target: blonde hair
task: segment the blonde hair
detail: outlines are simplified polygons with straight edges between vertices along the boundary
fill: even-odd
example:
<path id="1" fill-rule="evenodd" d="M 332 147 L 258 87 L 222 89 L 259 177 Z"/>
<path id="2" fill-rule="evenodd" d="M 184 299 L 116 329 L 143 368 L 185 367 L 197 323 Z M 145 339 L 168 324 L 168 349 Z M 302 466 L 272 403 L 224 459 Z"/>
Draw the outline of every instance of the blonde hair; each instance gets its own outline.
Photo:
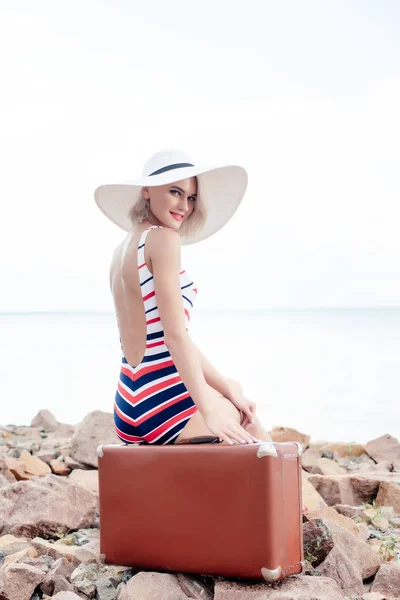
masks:
<path id="1" fill-rule="evenodd" d="M 194 209 L 188 219 L 184 221 L 178 231 L 182 238 L 193 234 L 202 229 L 206 219 L 208 211 L 208 208 L 204 193 L 202 193 L 202 184 L 199 178 L 197 178 L 197 197 L 194 205 Z M 152 215 L 149 204 L 149 201 L 145 199 L 140 192 L 140 198 L 130 210 L 128 215 L 132 225 L 138 224 Z"/>

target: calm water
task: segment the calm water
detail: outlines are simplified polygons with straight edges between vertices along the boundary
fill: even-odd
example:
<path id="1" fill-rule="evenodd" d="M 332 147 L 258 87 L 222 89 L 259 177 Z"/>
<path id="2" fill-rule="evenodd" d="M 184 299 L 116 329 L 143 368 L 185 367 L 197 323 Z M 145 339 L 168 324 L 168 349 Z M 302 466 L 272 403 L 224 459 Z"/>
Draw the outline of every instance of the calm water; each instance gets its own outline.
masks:
<path id="1" fill-rule="evenodd" d="M 400 438 L 400 309 L 327 309 L 329 310 L 236 312 L 194 311 L 190 331 L 192 339 L 223 374 L 239 380 L 247 396 L 257 401 L 258 413 L 268 428 L 277 425 L 291 426 L 308 433 L 315 439 L 321 439 L 364 442 L 388 432 Z M 48 408 L 59 421 L 75 424 L 82 420 L 87 413 L 97 409 L 111 413 L 120 362 L 119 340 L 113 314 L 50 314 L 36 315 L 0 315 L 0 424 L 28 425 L 39 409 Z"/>

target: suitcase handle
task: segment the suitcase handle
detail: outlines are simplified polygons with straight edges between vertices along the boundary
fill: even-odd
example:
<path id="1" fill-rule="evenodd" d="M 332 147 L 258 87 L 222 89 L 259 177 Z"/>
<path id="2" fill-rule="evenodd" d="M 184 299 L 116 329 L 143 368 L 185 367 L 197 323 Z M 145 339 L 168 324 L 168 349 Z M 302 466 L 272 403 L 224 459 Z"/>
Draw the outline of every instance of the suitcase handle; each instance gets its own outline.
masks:
<path id="1" fill-rule="evenodd" d="M 194 437 L 183 439 L 179 442 L 178 441 L 177 445 L 184 444 L 201 444 L 208 443 L 212 444 L 221 442 L 220 438 L 215 436 L 197 436 L 195 437 Z"/>

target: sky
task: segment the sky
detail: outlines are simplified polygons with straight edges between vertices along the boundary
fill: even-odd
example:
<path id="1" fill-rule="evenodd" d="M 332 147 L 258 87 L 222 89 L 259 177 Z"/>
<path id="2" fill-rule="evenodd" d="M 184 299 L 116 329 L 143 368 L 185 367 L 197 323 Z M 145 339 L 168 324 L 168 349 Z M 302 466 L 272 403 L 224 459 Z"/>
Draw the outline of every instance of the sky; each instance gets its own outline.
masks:
<path id="1" fill-rule="evenodd" d="M 250 0 L 244 3 L 203 0 L 200 5 L 181 0 L 144 2 L 116 0 L 0 1 L 0 143 L 2 214 L 0 222 L 0 311 L 113 311 L 107 275 L 112 252 L 126 234 L 105 218 L 94 203 L 93 190 L 100 184 L 126 181 L 141 175 L 143 164 L 154 152 L 173 147 L 187 152 L 196 164 L 240 164 L 249 172 L 249 187 L 236 214 L 220 232 L 200 243 L 182 248 L 182 262 L 199 287 L 197 306 L 201 309 L 241 309 L 400 306 L 399 166 L 400 152 L 400 4 L 395 0 L 374 1 L 368 0 Z"/>

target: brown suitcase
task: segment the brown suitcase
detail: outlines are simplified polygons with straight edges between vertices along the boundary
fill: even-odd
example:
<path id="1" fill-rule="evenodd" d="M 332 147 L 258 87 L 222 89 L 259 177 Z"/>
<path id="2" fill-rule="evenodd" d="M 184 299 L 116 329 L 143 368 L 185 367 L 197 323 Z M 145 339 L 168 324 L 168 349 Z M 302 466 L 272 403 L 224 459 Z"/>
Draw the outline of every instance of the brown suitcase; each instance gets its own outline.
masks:
<path id="1" fill-rule="evenodd" d="M 278 443 L 262 442 L 253 444 L 197 443 L 207 441 L 219 442 L 218 438 L 205 437 L 186 440 L 186 444 L 168 445 L 143 445 L 111 444 L 98 446 L 100 521 L 100 551 L 106 563 L 135 567 L 136 569 L 216 575 L 257 580 L 276 581 L 289 575 L 301 572 L 303 561 L 301 471 L 301 446 L 296 443 Z"/>

